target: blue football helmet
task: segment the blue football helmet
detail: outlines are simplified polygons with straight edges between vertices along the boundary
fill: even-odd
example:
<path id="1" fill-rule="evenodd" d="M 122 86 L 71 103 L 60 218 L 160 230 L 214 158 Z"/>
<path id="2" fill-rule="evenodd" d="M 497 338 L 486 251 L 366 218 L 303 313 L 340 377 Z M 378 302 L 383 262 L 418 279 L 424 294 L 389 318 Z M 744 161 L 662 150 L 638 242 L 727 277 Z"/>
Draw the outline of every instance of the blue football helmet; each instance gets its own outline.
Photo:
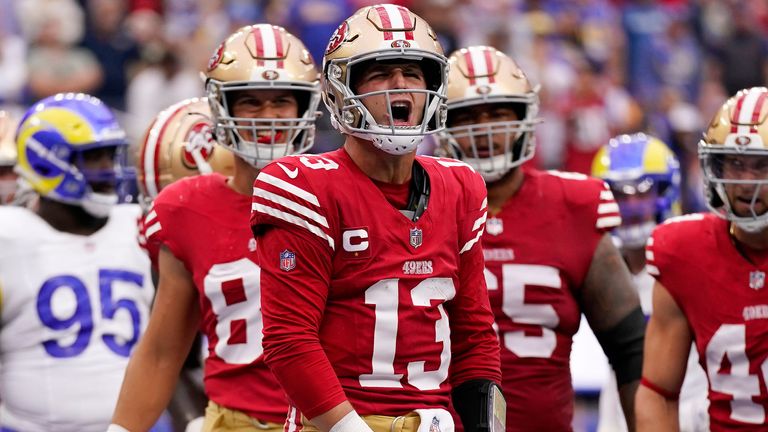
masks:
<path id="1" fill-rule="evenodd" d="M 112 206 L 120 201 L 131 175 L 126 165 L 128 143 L 125 132 L 120 126 L 111 110 L 98 98 L 80 93 L 62 93 L 41 100 L 28 109 L 22 118 L 16 131 L 16 142 L 18 153 L 17 172 L 40 195 L 55 201 L 80 206 L 95 217 L 107 217 Z M 113 164 L 108 168 L 87 168 L 83 154 L 96 149 L 114 149 Z M 99 191 L 93 191 L 96 184 L 100 184 Z M 103 184 L 110 185 L 105 192 Z"/>
<path id="2" fill-rule="evenodd" d="M 656 225 L 669 217 L 680 214 L 680 173 L 679 162 L 667 145 L 657 138 L 641 133 L 629 135 L 620 135 L 613 138 L 596 154 L 592 167 L 592 175 L 602 179 L 609 185 L 619 206 L 623 224 L 614 230 L 614 234 L 623 248 L 642 248 Z"/>

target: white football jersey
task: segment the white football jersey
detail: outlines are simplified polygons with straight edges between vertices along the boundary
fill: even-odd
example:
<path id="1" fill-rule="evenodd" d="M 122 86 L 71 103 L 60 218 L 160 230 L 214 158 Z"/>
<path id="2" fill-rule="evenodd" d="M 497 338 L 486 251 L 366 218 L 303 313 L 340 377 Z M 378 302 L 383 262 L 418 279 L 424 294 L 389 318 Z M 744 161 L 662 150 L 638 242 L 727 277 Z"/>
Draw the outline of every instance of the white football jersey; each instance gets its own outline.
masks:
<path id="1" fill-rule="evenodd" d="M 137 244 L 137 221 L 142 212 L 137 205 L 119 205 L 114 207 L 106 226 L 88 237 L 57 231 L 31 211 L 18 207 L 0 207 L 0 427 L 21 431 L 104 431 L 110 422 L 130 353 L 147 324 L 150 304 L 154 294 L 149 259 Z"/>

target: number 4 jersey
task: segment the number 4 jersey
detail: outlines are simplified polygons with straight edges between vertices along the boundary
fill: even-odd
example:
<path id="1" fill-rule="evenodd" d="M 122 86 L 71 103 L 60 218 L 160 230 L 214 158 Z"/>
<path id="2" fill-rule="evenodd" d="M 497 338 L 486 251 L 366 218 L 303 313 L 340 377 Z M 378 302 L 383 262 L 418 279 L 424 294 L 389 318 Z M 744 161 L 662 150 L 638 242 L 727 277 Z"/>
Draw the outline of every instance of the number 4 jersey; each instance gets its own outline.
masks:
<path id="1" fill-rule="evenodd" d="M 149 250 L 156 249 L 158 243 L 167 247 L 188 269 L 197 288 L 202 319 L 201 329 L 208 341 L 208 352 L 204 366 L 206 393 L 209 399 L 227 408 L 243 412 L 262 421 L 281 423 L 285 420 L 288 407 L 284 394 L 264 362 L 262 354 L 262 327 L 259 280 L 260 271 L 256 256 L 256 243 L 249 228 L 250 197 L 236 192 L 227 185 L 227 177 L 214 173 L 181 179 L 164 188 L 154 202 L 144 221 Z"/>
<path id="2" fill-rule="evenodd" d="M 754 265 L 740 255 L 729 235 L 729 223 L 713 214 L 694 214 L 671 219 L 657 227 L 647 245 L 648 270 L 669 292 L 686 317 L 694 337 L 701 364 L 709 378 L 710 426 L 712 431 L 738 430 L 765 431 L 767 423 L 768 393 L 766 386 L 768 375 L 768 289 L 765 278 L 768 267 L 768 257 L 753 258 Z"/>
<path id="3" fill-rule="evenodd" d="M 544 172 L 525 167 L 525 178 L 519 191 L 504 204 L 498 214 L 489 216 L 482 241 L 486 263 L 486 280 L 501 342 L 501 359 L 504 391 L 507 402 L 507 431 L 571 431 L 574 397 L 569 363 L 573 336 L 579 328 L 581 312 L 579 302 L 582 287 L 598 243 L 606 232 L 621 223 L 618 208 L 609 189 L 600 181 L 576 173 Z"/>
<path id="4" fill-rule="evenodd" d="M 149 261 L 137 244 L 137 222 L 142 210 L 136 205 L 118 205 L 113 208 L 106 225 L 90 237 L 56 231 L 32 211 L 17 207 L 0 207 L 0 324 L 0 427 L 21 431 L 103 431 L 109 425 L 131 351 L 146 327 L 149 307 L 154 294 Z"/>
<path id="5" fill-rule="evenodd" d="M 359 169 L 343 148 L 320 156 L 297 156 L 281 159 L 263 169 L 254 186 L 252 225 L 259 237 L 265 321 L 265 350 L 270 365 L 296 407 L 309 419 L 348 399 L 360 414 L 399 416 L 418 408 L 448 408 L 450 384 L 478 377 L 499 381 L 498 342 L 492 327 L 492 317 L 482 276 L 482 255 L 479 243 L 486 211 L 484 182 L 468 166 L 455 160 L 416 157 L 430 179 L 430 195 L 425 213 L 415 222 L 391 205 L 380 189 Z"/>

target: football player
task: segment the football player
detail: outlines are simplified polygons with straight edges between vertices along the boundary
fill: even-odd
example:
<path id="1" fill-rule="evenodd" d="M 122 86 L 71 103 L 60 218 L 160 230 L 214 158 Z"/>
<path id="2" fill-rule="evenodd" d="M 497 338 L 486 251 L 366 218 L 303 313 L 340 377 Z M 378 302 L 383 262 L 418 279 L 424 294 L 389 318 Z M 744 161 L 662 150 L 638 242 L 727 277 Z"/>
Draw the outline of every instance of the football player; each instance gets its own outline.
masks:
<path id="1" fill-rule="evenodd" d="M 614 242 L 620 250 L 631 273 L 640 298 L 641 306 L 646 317 L 651 314 L 651 300 L 653 279 L 646 270 L 645 243 L 658 223 L 680 213 L 680 172 L 678 160 L 666 144 L 654 137 L 641 133 L 629 135 L 620 135 L 613 138 L 598 151 L 592 166 L 592 174 L 606 182 L 611 189 L 620 209 L 622 224 L 613 230 Z M 698 363 L 696 351 L 692 349 L 680 400 L 680 430 L 691 432 L 708 430 L 707 399 L 707 384 L 706 377 Z M 612 375 L 600 393 L 599 431 L 626 431 L 626 424 L 615 388 L 615 379 Z"/>
<path id="2" fill-rule="evenodd" d="M 12 206 L 0 206 L 0 395 L 0 430 L 9 431 L 104 431 L 109 424 L 129 357 L 146 326 L 154 290 L 151 278 L 149 260 L 136 243 L 137 223 L 142 211 L 136 204 L 119 204 L 122 184 L 130 175 L 124 164 L 128 143 L 112 112 L 98 99 L 89 95 L 66 93 L 48 97 L 35 104 L 24 114 L 16 131 L 18 155 L 17 173 L 41 196 L 35 210 Z"/>
<path id="3" fill-rule="evenodd" d="M 632 404 L 640 372 L 645 321 L 628 271 L 612 241 L 609 231 L 620 224 L 619 209 L 610 190 L 603 182 L 580 174 L 559 172 L 543 172 L 523 164 L 534 156 L 534 127 L 537 122 L 538 95 L 523 72 L 511 58 L 492 47 L 475 46 L 455 51 L 450 57 L 451 70 L 448 87 L 448 119 L 442 147 L 477 170 L 487 182 L 489 215 L 482 241 L 486 264 L 485 275 L 501 344 L 503 387 L 507 402 L 507 431 L 571 431 L 574 403 L 574 393 L 569 366 L 572 339 L 579 326 L 581 314 L 585 315 L 616 372 L 622 404 L 632 425 Z"/>
<path id="4" fill-rule="evenodd" d="M 483 262 L 479 241 L 487 212 L 483 180 L 466 164 L 453 160 L 416 156 L 416 148 L 425 135 L 443 129 L 447 61 L 431 27 L 405 7 L 384 4 L 364 7 L 342 23 L 331 38 L 323 60 L 323 97 L 336 128 L 346 137 L 342 149 L 319 155 L 284 158 L 262 169 L 254 185 L 252 224 L 258 243 L 261 272 L 265 354 L 267 362 L 292 402 L 285 430 L 351 432 L 453 430 L 453 420 L 447 409 L 452 398 L 468 430 L 488 431 L 488 410 L 503 405 L 500 392 L 499 349 L 482 274 Z"/>
<path id="5" fill-rule="evenodd" d="M 208 348 L 204 366 L 206 393 L 209 399 L 203 430 L 282 430 L 288 407 L 284 394 L 264 362 L 261 340 L 260 285 L 256 245 L 249 228 L 252 185 L 260 169 L 273 159 L 289 154 L 305 152 L 312 144 L 319 100 L 318 71 L 303 43 L 279 26 L 260 24 L 240 28 L 223 42 L 210 59 L 206 73 L 206 89 L 217 141 L 234 154 L 234 173 L 230 178 L 217 172 L 179 179 L 160 191 L 144 220 L 147 242 L 159 244 L 159 287 L 146 336 L 131 360 L 113 419 L 112 430 L 142 431 L 149 427 L 168 403 L 180 370 L 198 329 L 207 336 Z M 162 137 L 150 131 L 150 140 L 158 140 L 145 148 L 143 162 L 162 153 Z M 155 172 L 153 179 L 146 168 L 144 179 L 149 192 L 161 187 L 162 176 Z M 190 159 L 200 166 L 201 155 L 190 154 Z M 175 152 L 172 158 L 187 157 L 184 152 Z"/>
<path id="6" fill-rule="evenodd" d="M 646 431 L 677 430 L 680 388 L 685 376 L 690 345 L 693 340 L 709 382 L 709 415 L 711 431 L 740 430 L 765 430 L 767 423 L 768 393 L 766 386 L 768 367 L 768 292 L 765 288 L 765 275 L 768 270 L 768 108 L 768 88 L 757 87 L 742 90 L 726 101 L 714 116 L 698 146 L 710 212 L 693 214 L 670 219 L 656 228 L 646 247 L 648 271 L 656 280 L 653 290 L 653 311 L 648 326 L 642 380 L 637 399 L 638 429 Z"/>
<path id="7" fill-rule="evenodd" d="M 14 140 L 15 124 L 10 114 L 6 111 L 0 110 L 0 205 L 12 203 L 17 186 L 17 175 L 14 171 L 14 165 L 16 164 L 17 156 L 16 144 Z"/>

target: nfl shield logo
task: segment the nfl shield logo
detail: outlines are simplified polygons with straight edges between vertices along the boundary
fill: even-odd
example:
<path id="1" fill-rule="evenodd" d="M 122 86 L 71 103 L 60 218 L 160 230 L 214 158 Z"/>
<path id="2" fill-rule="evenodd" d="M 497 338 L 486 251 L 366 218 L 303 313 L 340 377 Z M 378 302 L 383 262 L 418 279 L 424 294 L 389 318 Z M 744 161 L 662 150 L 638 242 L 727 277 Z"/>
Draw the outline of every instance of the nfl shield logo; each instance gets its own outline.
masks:
<path id="1" fill-rule="evenodd" d="M 755 289 L 753 290 L 758 290 L 763 288 L 765 283 L 765 273 L 761 271 L 751 271 L 750 274 L 750 280 L 749 284 L 750 288 Z"/>
<path id="2" fill-rule="evenodd" d="M 410 229 L 410 245 L 415 248 L 417 248 L 422 245 L 423 236 L 422 235 L 422 230 L 418 228 L 414 228 Z"/>
<path id="3" fill-rule="evenodd" d="M 441 432 L 440 426 L 439 423 L 440 423 L 437 417 L 433 417 L 429 430 L 429 432 Z"/>
<path id="4" fill-rule="evenodd" d="M 498 236 L 503 232 L 503 222 L 501 219 L 495 217 L 489 218 L 486 223 L 486 232 L 491 235 Z"/>
<path id="5" fill-rule="evenodd" d="M 280 268 L 285 271 L 290 271 L 295 268 L 296 262 L 295 255 L 296 254 L 288 250 L 284 250 L 280 255 Z"/>

